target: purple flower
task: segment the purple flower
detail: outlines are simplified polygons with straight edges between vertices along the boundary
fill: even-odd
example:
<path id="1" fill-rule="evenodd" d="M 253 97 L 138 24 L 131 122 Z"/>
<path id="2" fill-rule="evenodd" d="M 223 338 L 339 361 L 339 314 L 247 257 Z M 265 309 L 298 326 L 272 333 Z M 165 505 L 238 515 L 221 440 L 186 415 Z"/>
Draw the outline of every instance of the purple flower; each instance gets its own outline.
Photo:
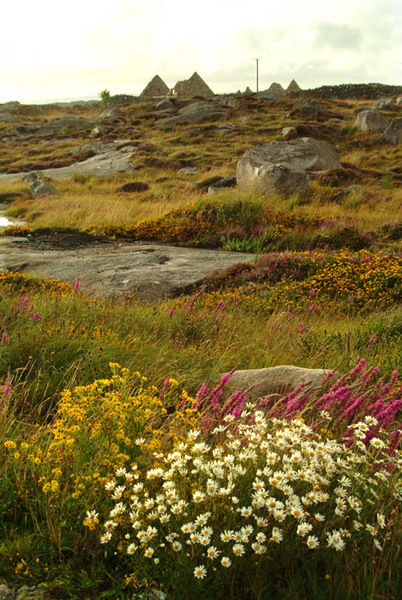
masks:
<path id="1" fill-rule="evenodd" d="M 8 379 L 5 384 L 3 393 L 6 398 L 9 394 L 10 396 L 12 384 L 11 380 Z"/>

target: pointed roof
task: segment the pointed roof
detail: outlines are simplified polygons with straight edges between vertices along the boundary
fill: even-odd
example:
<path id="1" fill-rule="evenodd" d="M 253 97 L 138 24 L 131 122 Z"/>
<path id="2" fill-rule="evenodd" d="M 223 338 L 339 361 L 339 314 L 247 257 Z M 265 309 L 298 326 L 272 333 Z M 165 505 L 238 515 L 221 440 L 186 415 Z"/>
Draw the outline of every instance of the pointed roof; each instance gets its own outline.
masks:
<path id="1" fill-rule="evenodd" d="M 167 95 L 169 91 L 168 87 L 159 76 L 160 75 L 155 75 L 151 81 L 147 85 L 141 94 L 139 99 L 150 99 L 154 98 L 163 97 Z"/>
<path id="2" fill-rule="evenodd" d="M 206 98 L 214 96 L 214 94 L 210 88 L 198 74 L 197 72 L 194 72 L 190 79 L 182 81 L 178 81 L 173 89 L 174 96 L 182 98 L 190 98 L 196 96 L 200 96 Z"/>
<path id="3" fill-rule="evenodd" d="M 274 82 L 275 83 L 272 83 L 268 90 L 268 92 L 272 92 L 274 93 L 283 95 L 285 92 L 285 91 L 282 86 L 278 83 Z"/>
<path id="4" fill-rule="evenodd" d="M 292 93 L 301 91 L 301 89 L 295 80 L 296 79 L 292 79 L 292 80 L 288 87 L 287 88 L 286 93 Z"/>

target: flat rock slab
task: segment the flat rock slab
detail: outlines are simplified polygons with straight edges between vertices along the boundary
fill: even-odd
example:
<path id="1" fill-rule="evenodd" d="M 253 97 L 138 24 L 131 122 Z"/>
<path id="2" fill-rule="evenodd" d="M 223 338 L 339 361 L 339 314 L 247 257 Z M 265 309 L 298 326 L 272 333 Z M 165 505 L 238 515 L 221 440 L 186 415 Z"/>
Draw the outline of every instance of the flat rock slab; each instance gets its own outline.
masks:
<path id="1" fill-rule="evenodd" d="M 83 161 L 81 161 L 65 167 L 45 169 L 40 171 L 42 176 L 49 177 L 53 179 L 68 179 L 72 177 L 76 174 L 83 175 L 94 175 L 100 177 L 110 176 L 120 172 L 129 172 L 133 171 L 132 157 L 134 148 L 127 147 L 121 150 L 114 150 L 102 153 Z M 28 175 L 28 171 L 12 174 L 0 174 L 0 183 L 4 182 L 21 180 L 24 176 Z"/>
<path id="2" fill-rule="evenodd" d="M 200 284 L 208 275 L 241 262 L 248 262 L 254 259 L 254 255 L 223 251 L 186 248 L 150 243 L 100 243 L 92 245 L 81 245 L 77 242 L 73 248 L 57 247 L 53 244 L 47 249 L 43 243 L 30 242 L 25 238 L 0 237 L 0 270 L 28 273 L 73 284 L 79 279 L 80 291 L 100 297 L 116 297 L 134 294 L 140 300 L 152 302 L 164 297 L 174 297 L 191 290 L 193 286 Z"/>

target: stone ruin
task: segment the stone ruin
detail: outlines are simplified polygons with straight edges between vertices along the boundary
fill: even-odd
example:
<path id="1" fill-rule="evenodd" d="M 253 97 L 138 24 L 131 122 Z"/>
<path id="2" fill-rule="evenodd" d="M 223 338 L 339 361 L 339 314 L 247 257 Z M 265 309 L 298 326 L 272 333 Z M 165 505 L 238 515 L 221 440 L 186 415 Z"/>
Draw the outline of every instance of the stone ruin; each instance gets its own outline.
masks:
<path id="1" fill-rule="evenodd" d="M 285 93 L 285 91 L 282 86 L 278 83 L 274 82 L 275 83 L 272 83 L 268 90 L 268 92 L 280 95 L 284 95 Z"/>
<path id="2" fill-rule="evenodd" d="M 301 91 L 301 89 L 295 80 L 293 79 L 285 90 L 282 85 L 276 82 L 272 83 L 268 89 L 262 92 L 257 93 L 261 95 L 265 94 L 265 96 L 260 96 L 269 98 L 270 94 L 272 98 L 278 98 L 288 94 L 295 93 Z"/>
<path id="3" fill-rule="evenodd" d="M 301 89 L 295 80 L 296 79 L 292 79 L 291 83 L 289 85 L 286 90 L 287 95 L 288 94 L 291 93 L 295 93 L 301 91 Z"/>
<path id="4" fill-rule="evenodd" d="M 143 91 L 139 96 L 140 100 L 152 99 L 165 97 L 169 92 L 169 88 L 160 77 L 159 75 L 155 75 L 151 81 L 147 85 Z"/>
<path id="5" fill-rule="evenodd" d="M 189 98 L 197 96 L 205 99 L 213 97 L 214 93 L 198 74 L 197 72 L 194 72 L 190 79 L 182 81 L 178 81 L 171 92 L 171 95 L 178 98 Z"/>
<path id="6" fill-rule="evenodd" d="M 195 72 L 188 80 L 178 81 L 174 87 L 170 90 L 161 78 L 157 75 L 149 82 L 139 97 L 140 100 L 154 100 L 164 98 L 168 96 L 176 98 L 188 98 L 199 97 L 204 99 L 208 99 L 214 97 L 214 93 L 197 72 Z M 264 92 L 259 93 L 271 94 L 276 97 L 280 97 L 286 94 L 293 93 L 301 91 L 301 89 L 295 80 L 293 79 L 285 91 L 280 83 L 275 82 Z M 245 95 L 253 93 L 248 86 L 246 90 L 243 94 Z"/>

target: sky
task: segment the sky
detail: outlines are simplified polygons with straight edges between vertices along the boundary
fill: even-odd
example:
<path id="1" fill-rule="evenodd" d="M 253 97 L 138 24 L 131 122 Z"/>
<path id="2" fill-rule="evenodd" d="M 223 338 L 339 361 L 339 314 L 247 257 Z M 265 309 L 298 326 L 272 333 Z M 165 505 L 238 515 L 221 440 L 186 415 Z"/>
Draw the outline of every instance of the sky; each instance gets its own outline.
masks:
<path id="1" fill-rule="evenodd" d="M 266 89 L 275 81 L 286 87 L 294 78 L 302 89 L 345 83 L 380 83 L 402 86 L 402 0 L 254 0 L 203 0 L 199 3 L 188 0 L 69 0 L 63 3 L 52 0 L 21 0 L 17 2 L 6 2 L 2 9 L 2 30 L 0 36 L 0 103 L 17 100 L 23 103 L 39 103 L 77 99 L 97 99 L 100 92 L 106 89 L 112 94 L 139 95 L 156 73 L 172 88 L 178 80 L 188 79 L 196 70 L 216 94 L 256 88 L 256 58 L 259 66 L 259 91 Z"/>

